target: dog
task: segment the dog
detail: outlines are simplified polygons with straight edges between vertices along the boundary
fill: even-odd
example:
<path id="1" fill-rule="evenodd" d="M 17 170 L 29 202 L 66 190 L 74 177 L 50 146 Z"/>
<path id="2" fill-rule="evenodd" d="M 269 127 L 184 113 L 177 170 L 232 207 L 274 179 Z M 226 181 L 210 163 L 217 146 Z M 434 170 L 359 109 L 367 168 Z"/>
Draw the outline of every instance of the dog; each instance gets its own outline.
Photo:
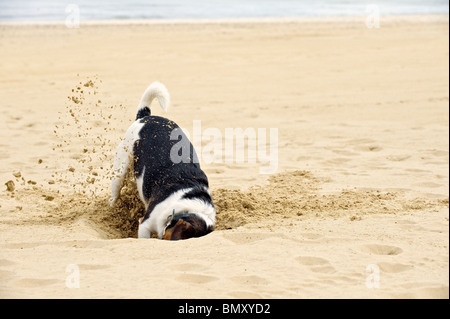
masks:
<path id="1" fill-rule="evenodd" d="M 193 145 L 175 122 L 160 116 L 152 116 L 150 108 L 152 101 L 156 98 L 163 109 L 166 113 L 170 102 L 170 96 L 165 86 L 159 82 L 153 82 L 145 91 L 139 104 L 135 122 L 131 124 L 117 149 L 114 161 L 109 203 L 113 207 L 119 197 L 123 182 L 128 171 L 133 167 L 139 196 L 145 207 L 145 215 L 140 220 L 138 232 L 138 238 L 150 238 L 155 234 L 159 239 L 172 240 L 178 240 L 204 236 L 214 230 L 216 215 L 207 177 L 200 167 Z M 181 154 L 183 160 L 173 162 L 171 155 L 175 144 L 179 142 L 180 138 L 188 143 L 189 154 Z M 173 131 L 177 131 L 178 139 L 173 138 Z"/>

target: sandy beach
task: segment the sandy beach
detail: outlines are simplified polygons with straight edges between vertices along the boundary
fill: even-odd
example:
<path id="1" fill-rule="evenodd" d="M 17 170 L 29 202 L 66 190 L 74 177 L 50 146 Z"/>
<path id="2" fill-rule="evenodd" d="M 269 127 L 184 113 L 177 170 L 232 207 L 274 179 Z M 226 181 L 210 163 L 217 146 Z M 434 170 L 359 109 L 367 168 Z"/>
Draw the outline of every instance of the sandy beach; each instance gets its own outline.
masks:
<path id="1" fill-rule="evenodd" d="M 364 18 L 208 21 L 202 23 L 174 22 L 81 23 L 80 28 L 66 28 L 63 23 L 0 23 L 0 298 L 449 298 L 449 16 L 382 17 L 380 28 L 367 28 Z M 277 129 L 275 169 L 268 174 L 260 173 L 267 164 L 258 157 L 252 162 L 247 141 L 239 150 L 246 152 L 243 161 L 225 161 L 225 151 L 212 163 L 202 156 L 201 166 L 207 174 L 218 214 L 216 230 L 205 237 L 173 242 L 151 239 L 136 239 L 137 218 L 141 212 L 130 178 L 118 207 L 108 207 L 112 161 L 117 145 L 134 118 L 141 95 L 152 81 L 164 82 L 171 95 L 171 105 L 167 114 L 154 102 L 151 113 L 168 117 L 190 132 L 213 129 L 224 137 L 227 129 L 243 128 L 266 133 L 265 137 L 257 135 L 257 147 L 270 151 L 269 129 Z M 204 153 L 209 149 L 211 141 L 204 137 L 197 143 Z M 226 149 L 223 140 L 218 140 L 220 150 Z"/>

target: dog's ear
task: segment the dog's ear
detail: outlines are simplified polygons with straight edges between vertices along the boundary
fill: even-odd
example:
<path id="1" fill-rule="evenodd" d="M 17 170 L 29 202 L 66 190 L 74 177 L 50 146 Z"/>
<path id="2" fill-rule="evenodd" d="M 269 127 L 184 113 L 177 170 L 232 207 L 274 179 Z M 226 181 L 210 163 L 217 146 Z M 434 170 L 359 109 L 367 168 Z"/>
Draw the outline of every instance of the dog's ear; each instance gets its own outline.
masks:
<path id="1" fill-rule="evenodd" d="M 188 222 L 187 222 L 180 218 L 174 226 L 170 228 L 166 229 L 166 231 L 163 236 L 163 239 L 170 240 L 179 240 L 191 238 L 195 233 L 194 227 Z"/>

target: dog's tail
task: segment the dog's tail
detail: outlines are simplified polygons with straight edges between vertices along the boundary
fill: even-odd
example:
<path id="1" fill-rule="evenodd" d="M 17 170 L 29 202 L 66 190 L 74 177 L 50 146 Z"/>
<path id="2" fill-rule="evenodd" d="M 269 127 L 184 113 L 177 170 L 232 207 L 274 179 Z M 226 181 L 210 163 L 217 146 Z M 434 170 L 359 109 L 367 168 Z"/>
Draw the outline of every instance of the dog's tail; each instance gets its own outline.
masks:
<path id="1" fill-rule="evenodd" d="M 150 107 L 151 104 L 154 99 L 157 98 L 160 105 L 163 110 L 167 112 L 170 102 L 170 96 L 166 87 L 162 83 L 158 82 L 153 82 L 145 91 L 143 95 L 139 104 L 136 120 L 142 118 L 151 114 Z"/>

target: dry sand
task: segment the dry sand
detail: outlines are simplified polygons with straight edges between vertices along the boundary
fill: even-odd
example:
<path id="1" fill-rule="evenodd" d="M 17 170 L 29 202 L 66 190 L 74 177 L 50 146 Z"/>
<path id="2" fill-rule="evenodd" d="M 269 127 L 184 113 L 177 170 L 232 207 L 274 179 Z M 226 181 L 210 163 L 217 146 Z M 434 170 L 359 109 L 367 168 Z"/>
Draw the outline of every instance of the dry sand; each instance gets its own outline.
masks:
<path id="1" fill-rule="evenodd" d="M 449 298 L 449 63 L 448 16 L 382 18 L 380 29 L 367 29 L 363 19 L 267 21 L 206 23 L 90 23 L 73 30 L 57 24 L 0 24 L 0 181 L 3 186 L 0 192 L 0 298 L 428 298 Z M 278 128 L 278 171 L 271 175 L 259 174 L 260 163 L 227 163 L 201 164 L 209 178 L 218 213 L 217 230 L 206 237 L 176 242 L 136 239 L 136 220 L 142 213 L 130 180 L 116 209 L 108 208 L 110 169 L 115 148 L 135 115 L 138 101 L 147 85 L 157 79 L 170 90 L 173 104 L 167 115 L 154 105 L 153 114 L 168 116 L 192 133 L 194 120 L 201 120 L 202 128 Z M 72 288 L 74 270 L 79 269 L 79 288 Z"/>

